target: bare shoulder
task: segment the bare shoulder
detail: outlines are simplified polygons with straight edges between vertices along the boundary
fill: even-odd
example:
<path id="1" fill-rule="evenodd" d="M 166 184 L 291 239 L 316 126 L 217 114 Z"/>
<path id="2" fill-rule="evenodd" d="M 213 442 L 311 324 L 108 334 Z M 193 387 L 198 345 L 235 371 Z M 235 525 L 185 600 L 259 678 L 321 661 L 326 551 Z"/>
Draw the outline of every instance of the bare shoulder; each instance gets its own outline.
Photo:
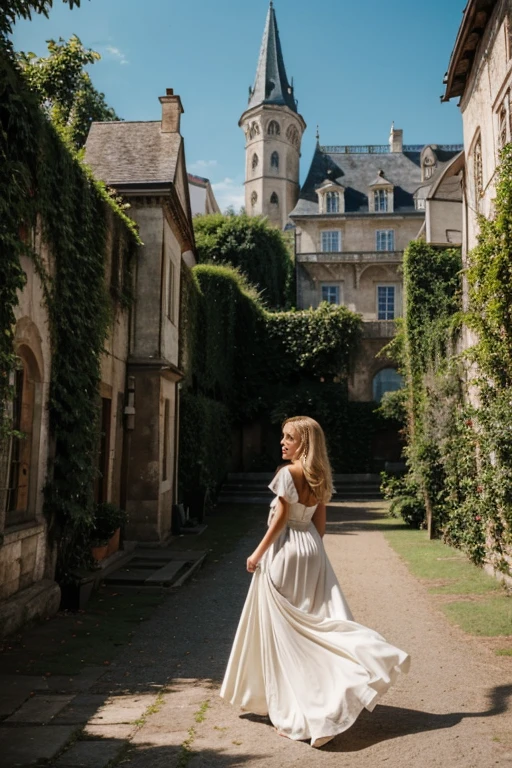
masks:
<path id="1" fill-rule="evenodd" d="M 302 467 L 298 464 L 291 464 L 287 465 L 290 472 L 294 481 L 296 480 L 300 480 L 304 477 L 304 473 Z"/>

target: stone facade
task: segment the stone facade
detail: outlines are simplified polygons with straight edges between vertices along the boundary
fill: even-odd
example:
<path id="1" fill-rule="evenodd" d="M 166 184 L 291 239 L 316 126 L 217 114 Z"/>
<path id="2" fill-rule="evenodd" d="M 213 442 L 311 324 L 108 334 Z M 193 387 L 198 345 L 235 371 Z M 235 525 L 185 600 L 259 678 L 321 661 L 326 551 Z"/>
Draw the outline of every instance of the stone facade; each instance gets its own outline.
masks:
<path id="1" fill-rule="evenodd" d="M 135 299 L 130 320 L 126 372 L 127 378 L 126 419 L 120 501 L 129 516 L 126 538 L 141 541 L 166 542 L 171 534 L 172 506 L 177 500 L 177 459 L 179 408 L 178 384 L 183 375 L 179 368 L 181 273 L 195 264 L 192 216 L 180 121 L 183 110 L 180 98 L 169 88 L 165 96 L 160 97 L 162 116 L 160 121 L 93 123 L 86 145 L 86 160 L 97 176 L 116 189 L 130 205 L 130 215 L 137 224 L 143 245 L 137 259 L 134 278 Z"/>

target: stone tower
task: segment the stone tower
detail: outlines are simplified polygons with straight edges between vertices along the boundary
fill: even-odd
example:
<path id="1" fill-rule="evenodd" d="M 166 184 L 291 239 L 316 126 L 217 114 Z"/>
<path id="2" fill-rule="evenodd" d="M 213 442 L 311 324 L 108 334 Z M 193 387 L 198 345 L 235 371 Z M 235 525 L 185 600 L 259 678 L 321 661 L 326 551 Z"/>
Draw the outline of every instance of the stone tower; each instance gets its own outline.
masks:
<path id="1" fill-rule="evenodd" d="M 292 86 L 288 83 L 273 4 L 270 1 L 254 85 L 249 91 L 249 103 L 239 122 L 246 136 L 245 198 L 246 210 L 249 215 L 266 215 L 270 222 L 281 228 L 287 224 L 289 214 L 296 204 L 299 193 L 299 164 L 301 141 L 306 125 L 302 117 L 298 112 Z"/>

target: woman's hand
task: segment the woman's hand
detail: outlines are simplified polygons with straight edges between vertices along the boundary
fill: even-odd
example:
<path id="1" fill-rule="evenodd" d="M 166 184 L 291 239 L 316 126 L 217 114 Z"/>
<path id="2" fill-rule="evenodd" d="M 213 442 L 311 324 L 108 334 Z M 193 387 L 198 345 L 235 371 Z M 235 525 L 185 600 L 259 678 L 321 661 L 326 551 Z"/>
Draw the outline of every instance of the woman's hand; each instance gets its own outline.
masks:
<path id="1" fill-rule="evenodd" d="M 250 573 L 254 573 L 256 570 L 258 566 L 260 558 L 254 553 L 247 559 L 247 565 L 246 563 L 247 571 Z"/>

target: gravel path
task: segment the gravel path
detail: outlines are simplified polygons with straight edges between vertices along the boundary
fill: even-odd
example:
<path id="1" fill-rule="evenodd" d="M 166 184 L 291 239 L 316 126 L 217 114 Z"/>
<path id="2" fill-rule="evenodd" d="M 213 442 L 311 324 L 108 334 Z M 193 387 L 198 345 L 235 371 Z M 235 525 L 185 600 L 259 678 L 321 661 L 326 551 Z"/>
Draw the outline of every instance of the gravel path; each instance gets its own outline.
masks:
<path id="1" fill-rule="evenodd" d="M 218 690 L 250 578 L 244 571 L 245 559 L 262 531 L 266 513 L 262 506 L 262 528 L 241 542 L 232 556 L 206 568 L 196 579 L 165 603 L 125 650 L 107 676 L 103 677 L 98 692 L 139 694 L 153 701 L 158 690 L 164 691 L 132 741 L 132 746 L 122 764 L 131 768 L 221 768 L 277 768 L 323 766 L 418 768 L 483 768 L 512 765 L 512 659 L 496 656 L 477 639 L 450 625 L 431 600 L 425 588 L 410 573 L 386 541 L 382 533 L 368 525 L 379 503 L 343 504 L 330 506 L 326 549 L 357 621 L 374 628 L 413 657 L 409 676 L 403 676 L 371 714 L 364 711 L 354 726 L 318 751 L 278 736 L 266 719 L 241 714 L 218 698 Z"/>

